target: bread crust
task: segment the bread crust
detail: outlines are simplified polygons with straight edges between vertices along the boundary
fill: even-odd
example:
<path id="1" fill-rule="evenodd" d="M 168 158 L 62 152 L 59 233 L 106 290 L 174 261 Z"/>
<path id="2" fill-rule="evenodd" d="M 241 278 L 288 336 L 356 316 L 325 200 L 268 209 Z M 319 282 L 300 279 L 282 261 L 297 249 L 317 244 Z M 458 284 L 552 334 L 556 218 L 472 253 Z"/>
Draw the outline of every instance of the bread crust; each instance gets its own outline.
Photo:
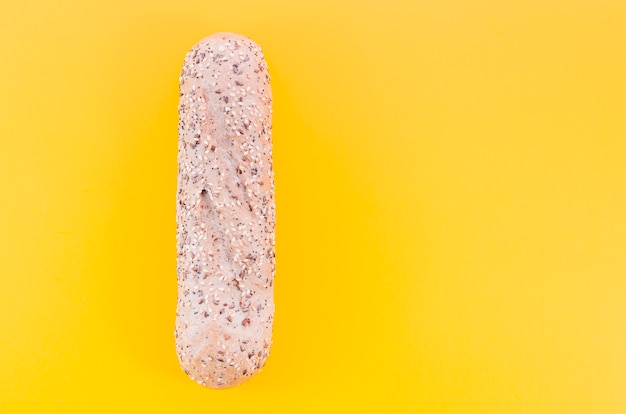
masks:
<path id="1" fill-rule="evenodd" d="M 274 309 L 273 286 L 275 266 L 275 212 L 272 149 L 271 93 L 267 66 L 260 47 L 246 37 L 231 33 L 217 33 L 200 41 L 186 55 L 180 79 L 177 216 L 177 251 L 178 298 L 175 334 L 177 352 L 181 367 L 194 380 L 205 387 L 224 388 L 240 384 L 263 367 L 270 350 Z"/>

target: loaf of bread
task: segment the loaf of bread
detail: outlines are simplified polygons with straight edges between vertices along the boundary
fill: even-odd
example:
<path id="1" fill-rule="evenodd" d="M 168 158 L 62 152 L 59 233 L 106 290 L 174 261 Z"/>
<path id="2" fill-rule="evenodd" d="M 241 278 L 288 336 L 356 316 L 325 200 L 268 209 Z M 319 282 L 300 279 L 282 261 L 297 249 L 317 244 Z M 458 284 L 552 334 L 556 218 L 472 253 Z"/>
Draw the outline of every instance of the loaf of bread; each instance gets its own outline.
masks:
<path id="1" fill-rule="evenodd" d="M 246 37 L 230 33 L 218 33 L 203 39 L 187 53 L 180 79 L 177 215 L 177 251 L 178 299 L 175 335 L 177 352 L 181 367 L 194 380 L 205 387 L 224 388 L 238 385 L 259 371 L 264 365 L 270 350 L 274 309 L 273 284 L 275 265 L 275 212 L 272 149 L 271 94 L 267 66 L 260 47 Z"/>

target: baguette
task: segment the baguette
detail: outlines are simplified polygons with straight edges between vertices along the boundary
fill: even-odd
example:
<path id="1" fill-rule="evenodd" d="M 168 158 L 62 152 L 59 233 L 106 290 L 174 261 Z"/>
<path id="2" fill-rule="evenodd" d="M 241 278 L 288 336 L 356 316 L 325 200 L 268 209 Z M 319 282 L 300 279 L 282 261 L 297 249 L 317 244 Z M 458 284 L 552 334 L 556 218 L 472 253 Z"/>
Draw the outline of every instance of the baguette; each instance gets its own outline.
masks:
<path id="1" fill-rule="evenodd" d="M 177 215 L 177 266 L 178 296 L 175 334 L 177 353 L 181 367 L 194 380 L 205 387 L 224 388 L 239 385 L 262 368 L 269 354 L 274 310 L 273 286 L 275 267 L 275 212 L 272 149 L 271 94 L 267 66 L 260 47 L 246 37 L 230 33 L 217 33 L 200 41 L 186 55 L 180 79 Z"/>

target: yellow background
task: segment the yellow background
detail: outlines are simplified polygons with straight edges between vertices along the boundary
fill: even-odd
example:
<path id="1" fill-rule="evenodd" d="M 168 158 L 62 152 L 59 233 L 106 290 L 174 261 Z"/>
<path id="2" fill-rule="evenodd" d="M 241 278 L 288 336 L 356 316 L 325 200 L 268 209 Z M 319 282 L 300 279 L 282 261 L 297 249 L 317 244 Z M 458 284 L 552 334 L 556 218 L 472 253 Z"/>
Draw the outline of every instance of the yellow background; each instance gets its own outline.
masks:
<path id="1" fill-rule="evenodd" d="M 0 412 L 129 412 L 296 413 L 300 412 L 521 413 L 626 413 L 626 2 L 563 0 L 498 1 L 494 0 L 247 1 L 1 1 L 0 14 Z M 278 218 L 275 341 L 267 366 L 260 375 L 237 389 L 212 392 L 190 381 L 178 367 L 173 340 L 176 295 L 175 220 L 178 76 L 185 53 L 199 39 L 216 31 L 240 31 L 262 45 L 271 71 L 274 97 L 274 145 Z"/>

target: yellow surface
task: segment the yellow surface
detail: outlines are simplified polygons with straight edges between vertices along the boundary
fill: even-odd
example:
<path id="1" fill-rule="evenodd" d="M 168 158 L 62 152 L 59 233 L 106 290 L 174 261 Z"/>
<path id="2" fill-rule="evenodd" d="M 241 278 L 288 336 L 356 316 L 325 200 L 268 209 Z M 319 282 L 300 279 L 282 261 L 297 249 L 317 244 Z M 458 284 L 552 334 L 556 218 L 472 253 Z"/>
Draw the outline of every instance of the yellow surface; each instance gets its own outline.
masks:
<path id="1" fill-rule="evenodd" d="M 0 412 L 337 413 L 626 413 L 626 1 L 533 0 L 529 1 L 393 0 L 351 1 L 42 1 L 4 0 L 0 6 L 0 280 Z M 250 36 L 264 48 L 273 79 L 275 164 L 278 214 L 275 342 L 265 371 L 242 387 L 226 391 L 206 390 L 189 380 L 178 367 L 173 340 L 176 295 L 175 224 L 178 74 L 186 51 L 200 38 L 217 31 L 236 31 Z"/>

